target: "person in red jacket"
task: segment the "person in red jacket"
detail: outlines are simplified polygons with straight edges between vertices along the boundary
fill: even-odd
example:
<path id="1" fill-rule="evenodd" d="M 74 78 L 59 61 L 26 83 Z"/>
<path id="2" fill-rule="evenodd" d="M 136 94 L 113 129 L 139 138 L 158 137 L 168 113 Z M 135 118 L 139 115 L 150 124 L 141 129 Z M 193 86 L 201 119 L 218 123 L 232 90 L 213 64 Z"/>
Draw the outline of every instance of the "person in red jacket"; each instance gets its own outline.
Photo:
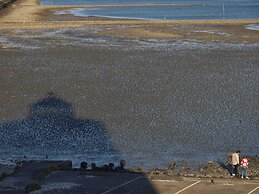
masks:
<path id="1" fill-rule="evenodd" d="M 247 175 L 248 163 L 249 165 L 248 160 L 248 158 L 246 157 L 244 157 L 241 162 L 241 178 L 242 178 L 246 177 L 244 178 L 249 179 L 249 177 Z"/>

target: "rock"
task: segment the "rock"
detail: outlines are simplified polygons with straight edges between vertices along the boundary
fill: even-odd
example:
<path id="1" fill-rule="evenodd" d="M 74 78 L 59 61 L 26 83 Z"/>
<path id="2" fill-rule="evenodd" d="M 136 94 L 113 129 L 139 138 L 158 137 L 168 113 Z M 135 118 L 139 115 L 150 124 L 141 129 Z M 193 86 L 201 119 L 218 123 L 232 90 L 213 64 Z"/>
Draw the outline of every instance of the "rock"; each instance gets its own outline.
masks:
<path id="1" fill-rule="evenodd" d="M 171 161 L 168 165 L 168 169 L 173 170 L 174 170 L 176 166 L 176 162 L 175 161 Z"/>
<path id="2" fill-rule="evenodd" d="M 83 169 L 87 169 L 88 165 L 87 163 L 83 161 L 82 163 L 81 161 L 80 168 Z"/>
<path id="3" fill-rule="evenodd" d="M 130 169 L 130 172 L 139 172 L 137 173 L 142 172 L 142 169 L 139 167 L 134 167 Z"/>
<path id="4" fill-rule="evenodd" d="M 92 163 L 91 165 L 91 169 L 94 170 L 98 169 L 97 168 L 96 163 Z"/>
<path id="5" fill-rule="evenodd" d="M 125 168 L 126 162 L 125 160 L 120 160 L 120 168 L 123 169 Z"/>
<path id="6" fill-rule="evenodd" d="M 109 170 L 109 166 L 107 164 L 103 166 L 102 166 L 100 170 L 108 171 Z"/>
<path id="7" fill-rule="evenodd" d="M 34 182 L 30 182 L 32 183 L 27 184 L 25 188 L 26 192 L 31 193 L 29 192 L 35 191 L 41 189 L 41 187 L 38 183 Z"/>
<path id="8" fill-rule="evenodd" d="M 174 174 L 173 170 L 169 169 L 166 171 L 166 173 L 167 175 L 172 176 Z"/>
<path id="9" fill-rule="evenodd" d="M 114 170 L 114 165 L 115 167 L 114 163 L 109 163 L 108 167 L 109 165 L 109 170 Z"/>

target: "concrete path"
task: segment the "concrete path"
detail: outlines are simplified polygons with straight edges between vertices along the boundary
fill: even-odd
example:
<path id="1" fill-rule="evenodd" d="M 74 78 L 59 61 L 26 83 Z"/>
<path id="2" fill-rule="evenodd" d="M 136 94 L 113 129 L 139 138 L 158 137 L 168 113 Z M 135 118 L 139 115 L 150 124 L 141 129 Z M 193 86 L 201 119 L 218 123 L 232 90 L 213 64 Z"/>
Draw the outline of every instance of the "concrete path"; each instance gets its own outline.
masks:
<path id="1" fill-rule="evenodd" d="M 259 180 L 245 180 L 233 178 L 225 179 L 220 178 L 214 179 L 201 179 L 189 178 L 185 178 L 181 181 L 169 180 L 152 180 L 152 184 L 156 189 L 159 193 L 186 194 L 259 194 Z"/>
<path id="2" fill-rule="evenodd" d="M 35 194 L 83 194 L 87 193 L 96 194 L 148 194 L 196 194 L 194 193 L 201 194 L 205 193 L 214 194 L 259 194 L 259 180 L 246 180 L 234 178 L 224 179 L 223 178 L 207 179 L 188 178 L 171 176 L 157 176 L 153 175 L 149 177 L 145 174 L 141 173 L 119 172 L 107 171 L 96 171 L 73 169 L 71 168 L 72 164 L 70 161 L 32 161 L 24 164 L 22 167 L 6 178 L 0 181 L 0 194 L 22 194 L 26 193 L 25 188 L 28 183 L 35 182 L 41 186 L 41 189 L 30 193 Z"/>
<path id="3" fill-rule="evenodd" d="M 84 193 L 99 194 L 116 193 L 120 194 L 133 193 L 145 193 L 153 194 L 157 193 L 147 178 L 143 174 L 139 173 L 115 172 L 90 172 L 90 171 L 83 173 L 79 171 L 59 171 L 46 178 L 45 180 L 41 182 L 42 188 L 39 192 L 34 193 L 49 194 L 64 194 L 75 193 L 79 194 Z"/>
<path id="4" fill-rule="evenodd" d="M 31 193 L 54 194 L 63 194 L 74 193 L 78 194 L 89 193 L 93 194 L 108 193 L 156 193 L 153 187 L 143 173 L 118 172 L 100 171 L 96 171 L 72 169 L 72 165 L 71 161 L 32 161 L 26 163 L 12 174 L 0 182 L 0 194 L 21 194 L 26 193 L 25 188 L 28 184 L 34 182 L 41 186 L 41 189 Z"/>

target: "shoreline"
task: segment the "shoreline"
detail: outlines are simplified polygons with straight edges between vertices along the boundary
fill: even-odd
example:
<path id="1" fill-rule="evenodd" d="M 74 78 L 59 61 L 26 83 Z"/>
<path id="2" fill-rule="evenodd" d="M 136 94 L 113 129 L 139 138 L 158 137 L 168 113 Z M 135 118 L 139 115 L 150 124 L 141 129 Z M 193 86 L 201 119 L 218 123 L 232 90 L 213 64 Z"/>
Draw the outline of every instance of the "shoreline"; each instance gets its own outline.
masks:
<path id="1" fill-rule="evenodd" d="M 218 167 L 211 164 L 204 168 L 203 175 L 196 176 L 186 169 L 187 174 L 173 173 L 172 168 L 165 171 L 154 170 L 147 172 L 142 172 L 137 169 L 135 170 L 130 170 L 124 167 L 124 163 L 120 163 L 120 166 L 115 166 L 113 162 L 100 168 L 92 164 L 91 168 L 86 162 L 82 162 L 80 168 L 72 168 L 72 164 L 71 161 L 64 161 L 36 160 L 34 161 L 28 161 L 19 165 L 11 167 L 5 167 L 0 165 L 0 170 L 9 168 L 9 173 L 4 171 L 0 175 L 0 192 L 15 193 L 29 193 L 34 191 L 38 193 L 46 192 L 51 193 L 55 193 L 59 192 L 66 193 L 83 193 L 87 192 L 94 193 L 111 193 L 109 192 L 124 193 L 126 191 L 134 193 L 179 193 L 187 189 L 191 193 L 196 192 L 203 193 L 208 192 L 212 194 L 216 194 L 220 192 L 226 193 L 230 190 L 237 193 L 251 193 L 258 189 L 258 178 L 254 177 L 250 177 L 250 180 L 242 179 L 238 177 L 225 177 L 224 171 L 220 171 L 221 176 L 213 176 Z M 206 171 L 212 173 L 212 176 L 206 175 Z M 73 185 L 69 187 L 64 187 L 64 185 Z M 195 188 L 189 188 L 196 184 Z M 128 183 L 131 187 L 127 187 Z"/>
<path id="2" fill-rule="evenodd" d="M 149 3 L 145 4 L 141 4 L 135 3 L 137 4 L 106 4 L 88 5 L 40 5 L 43 7 L 47 9 L 60 9 L 77 8 L 105 8 L 122 7 L 145 7 L 162 6 L 208 6 L 205 4 L 155 4 Z"/>
<path id="3" fill-rule="evenodd" d="M 55 18 L 55 14 L 51 13 L 52 11 L 61 10 L 65 10 L 71 8 L 87 8 L 110 7 L 141 6 L 196 6 L 198 5 L 186 4 L 135 4 L 101 5 L 74 5 L 48 6 L 40 5 L 39 0 L 19 0 L 14 2 L 11 6 L 0 12 L 0 23 L 4 24 L 13 23 L 17 24 L 22 23 L 36 23 L 43 22 L 40 24 L 45 24 L 44 22 L 49 22 L 55 25 L 56 21 L 45 21 L 44 16 L 49 14 Z M 165 20 L 125 19 L 106 17 L 84 16 L 76 16 L 70 15 L 71 21 L 63 21 L 67 26 L 71 25 L 71 28 L 75 26 L 73 23 L 75 18 L 80 18 L 80 20 L 75 20 L 82 25 L 125 25 L 140 25 L 155 24 L 153 25 L 161 24 L 165 25 L 180 24 L 217 24 L 226 25 L 233 24 L 237 25 L 244 24 L 259 24 L 259 19 L 229 20 Z M 94 22 L 90 20 L 94 18 Z M 1 25 L 0 29 L 4 29 Z M 206 6 L 205 4 L 201 6 Z"/>
<path id="4" fill-rule="evenodd" d="M 141 173 L 153 175 L 179 176 L 183 177 L 202 178 L 221 178 L 228 179 L 232 178 L 231 175 L 231 158 L 226 159 L 225 161 L 214 161 L 210 160 L 205 163 L 197 163 L 192 165 L 187 161 L 177 161 L 173 160 L 168 162 L 168 166 L 164 168 L 156 168 L 144 169 L 140 166 L 133 166 L 127 167 L 127 161 L 123 160 L 126 165 L 124 171 L 122 172 Z M 50 159 L 39 159 L 39 160 L 36 159 L 32 160 L 20 160 L 14 161 L 10 163 L 0 163 L 0 174 L 5 173 L 10 176 L 16 169 L 24 164 L 29 163 L 33 161 L 43 162 L 54 161 L 63 161 L 65 164 L 68 160 L 71 164 L 71 168 L 75 169 L 79 169 L 83 162 L 90 165 L 84 170 L 101 171 L 106 171 L 107 164 L 103 163 L 102 165 L 98 165 L 95 163 L 90 163 L 95 165 L 97 169 L 91 169 L 90 164 L 86 161 L 82 161 L 78 166 L 74 166 L 72 161 L 68 159 L 63 160 L 61 159 L 57 160 L 57 159 L 48 160 Z M 259 180 L 259 156 L 247 156 L 249 159 L 249 177 L 253 180 Z M 110 161 L 110 163 L 116 164 L 119 161 Z M 111 169 L 109 170 L 114 171 L 115 169 Z"/>
<path id="5" fill-rule="evenodd" d="M 124 19 L 87 16 L 89 17 L 70 15 L 72 14 L 58 15 L 54 14 L 53 11 L 61 10 L 65 10 L 69 7 L 71 8 L 76 6 L 68 6 L 65 8 L 62 6 L 40 6 L 39 1 L 37 0 L 18 0 L 12 5 L 0 12 L 0 30 L 52 30 L 64 28 L 77 28 L 90 27 L 94 26 L 101 29 L 93 35 L 109 36 L 130 39 L 135 38 L 148 39 L 171 40 L 213 41 L 232 42 L 246 42 L 259 43 L 259 38 L 258 33 L 254 30 L 246 29 L 245 25 L 255 24 L 259 24 L 259 20 L 179 20 L 144 20 Z M 123 28 L 118 28 L 119 26 L 123 26 Z M 108 26 L 110 30 L 106 30 Z"/>

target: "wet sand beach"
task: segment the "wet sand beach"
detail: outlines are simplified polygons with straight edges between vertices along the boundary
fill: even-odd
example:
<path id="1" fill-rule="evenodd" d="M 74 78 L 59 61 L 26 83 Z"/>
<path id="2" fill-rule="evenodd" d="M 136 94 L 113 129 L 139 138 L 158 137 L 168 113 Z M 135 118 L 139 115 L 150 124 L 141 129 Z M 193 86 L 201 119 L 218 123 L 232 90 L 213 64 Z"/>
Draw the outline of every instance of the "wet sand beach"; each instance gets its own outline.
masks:
<path id="1" fill-rule="evenodd" d="M 1 130 L 1 142 L 7 150 L 1 150 L 1 160 L 8 160 L 14 155 L 5 152 L 25 154 L 29 157 L 42 155 L 36 151 L 30 152 L 25 143 L 10 145 L 11 139 L 6 135 L 8 126 L 20 125 L 20 130 L 28 132 L 36 130 L 27 123 L 30 105 L 46 97 L 47 93 L 52 92 L 59 98 L 72 104 L 75 118 L 83 120 L 91 119 L 105 124 L 105 129 L 119 156 L 127 161 L 130 166 L 140 166 L 144 168 L 165 167 L 170 160 L 203 160 L 224 158 L 230 150 L 240 149 L 245 153 L 253 155 L 258 154 L 258 77 L 258 64 L 259 38 L 258 31 L 247 30 L 245 25 L 259 23 L 258 20 L 230 21 L 156 21 L 124 20 L 87 17 L 77 17 L 70 15 L 53 15 L 52 11 L 58 8 L 42 7 L 38 6 L 38 2 L 33 0 L 23 0 L 0 13 L 0 36 L 1 84 L 0 116 Z M 53 154 L 49 149 L 49 159 L 71 159 L 72 152 L 62 153 L 62 144 Z M 74 144 L 73 148 L 76 154 L 75 160 L 80 161 L 87 156 L 76 150 L 80 145 Z M 69 133 L 65 137 L 69 139 Z"/>
<path id="2" fill-rule="evenodd" d="M 17 2 L 11 7 L 1 12 L 0 19 L 1 24 L 0 29 L 12 30 L 13 29 L 39 29 L 62 28 L 70 27 L 75 28 L 86 26 L 114 26 L 110 29 L 100 30 L 97 31 L 102 35 L 106 35 L 117 36 L 125 38 L 150 38 L 172 40 L 198 40 L 221 41 L 237 41 L 258 42 L 258 31 L 248 30 L 244 26 L 251 24 L 258 24 L 259 20 L 140 20 L 120 19 L 116 19 L 96 17 L 82 17 L 64 14 L 60 15 L 55 15 L 54 12 L 73 8 L 88 7 L 86 6 L 40 6 L 38 0 L 22 0 Z M 93 7 L 108 6 L 125 6 L 127 5 L 96 5 Z M 138 3 L 126 6 L 140 6 Z M 148 4 L 144 6 L 157 6 L 156 4 L 148 5 Z M 178 6 L 180 5 L 170 4 L 172 6 Z M 164 4 L 165 6 L 169 6 L 168 4 Z M 185 5 L 189 7 L 193 5 Z"/>

